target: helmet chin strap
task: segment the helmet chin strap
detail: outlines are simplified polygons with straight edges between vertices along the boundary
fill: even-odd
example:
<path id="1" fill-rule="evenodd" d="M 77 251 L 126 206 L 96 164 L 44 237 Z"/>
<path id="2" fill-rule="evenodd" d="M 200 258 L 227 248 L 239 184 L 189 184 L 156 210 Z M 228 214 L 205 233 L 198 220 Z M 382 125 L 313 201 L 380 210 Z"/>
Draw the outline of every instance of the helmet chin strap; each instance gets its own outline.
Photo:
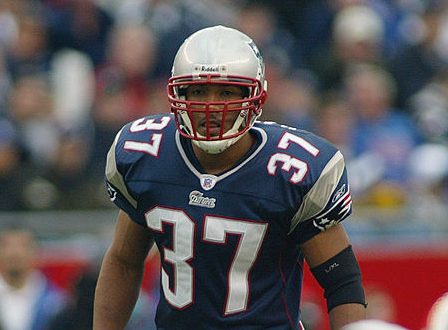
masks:
<path id="1" fill-rule="evenodd" d="M 210 141 L 204 141 L 192 140 L 192 143 L 207 153 L 212 154 L 218 154 L 222 152 L 238 141 L 244 134 L 242 134 L 236 137 L 224 140 Z"/>

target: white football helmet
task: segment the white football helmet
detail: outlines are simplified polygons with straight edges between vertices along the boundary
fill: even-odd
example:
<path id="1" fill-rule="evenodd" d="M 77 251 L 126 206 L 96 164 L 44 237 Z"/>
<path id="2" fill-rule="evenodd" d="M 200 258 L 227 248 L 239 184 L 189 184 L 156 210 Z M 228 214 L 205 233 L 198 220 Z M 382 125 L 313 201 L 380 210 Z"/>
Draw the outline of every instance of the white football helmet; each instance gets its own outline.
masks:
<path id="1" fill-rule="evenodd" d="M 349 324 L 342 327 L 342 330 L 409 330 L 399 325 L 382 320 L 374 319 L 363 319 L 365 320 L 360 320 Z"/>
<path id="2" fill-rule="evenodd" d="M 192 140 L 193 143 L 206 152 L 214 154 L 222 152 L 241 138 L 253 125 L 255 121 L 261 114 L 261 108 L 267 98 L 264 62 L 258 49 L 252 39 L 238 30 L 222 26 L 214 26 L 197 31 L 184 41 L 176 55 L 172 69 L 172 76 L 169 80 L 167 88 L 169 101 L 176 120 L 177 127 L 181 135 Z M 213 84 L 232 85 L 247 88 L 247 96 L 240 100 L 213 102 L 200 102 L 187 100 L 185 96 L 185 89 L 189 86 L 195 84 Z M 206 135 L 201 134 L 197 131 L 193 116 L 194 112 L 201 112 L 205 114 Z M 224 131 L 224 122 L 227 114 L 232 111 L 240 112 L 230 130 Z M 216 125 L 216 116 L 220 121 L 220 133 L 216 135 L 209 134 L 212 114 Z"/>
<path id="3" fill-rule="evenodd" d="M 428 313 L 426 330 L 444 330 L 448 329 L 448 291 L 439 298 L 437 300 L 433 305 Z"/>

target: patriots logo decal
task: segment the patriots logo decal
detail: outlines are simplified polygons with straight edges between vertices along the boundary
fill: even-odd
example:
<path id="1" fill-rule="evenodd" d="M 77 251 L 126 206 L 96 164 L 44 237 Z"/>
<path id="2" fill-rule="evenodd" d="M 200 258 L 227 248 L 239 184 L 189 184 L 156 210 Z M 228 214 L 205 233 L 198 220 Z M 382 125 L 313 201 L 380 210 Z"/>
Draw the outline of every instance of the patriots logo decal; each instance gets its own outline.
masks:
<path id="1" fill-rule="evenodd" d="M 313 221 L 313 225 L 321 231 L 324 231 L 345 219 L 351 213 L 352 207 L 352 201 L 350 192 L 347 185 L 343 184 L 335 193 L 333 197 L 329 203 L 330 208 L 325 211 L 320 213 L 315 217 Z"/>
<path id="2" fill-rule="evenodd" d="M 318 228 L 322 231 L 324 231 L 327 229 L 328 229 L 338 223 L 341 220 L 331 220 L 326 218 L 322 218 L 318 220 L 316 218 L 313 222 L 314 226 Z"/>

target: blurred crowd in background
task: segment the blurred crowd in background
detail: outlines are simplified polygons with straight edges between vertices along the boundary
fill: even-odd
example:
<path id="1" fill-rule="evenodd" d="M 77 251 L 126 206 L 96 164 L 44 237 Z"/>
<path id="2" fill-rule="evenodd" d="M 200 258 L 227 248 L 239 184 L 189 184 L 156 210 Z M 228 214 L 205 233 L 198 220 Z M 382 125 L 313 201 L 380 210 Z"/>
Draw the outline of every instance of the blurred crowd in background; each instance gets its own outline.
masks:
<path id="1" fill-rule="evenodd" d="M 202 27 L 219 24 L 235 27 L 251 36 L 259 47 L 266 62 L 269 97 L 261 118 L 310 130 L 328 139 L 342 150 L 347 160 L 352 190 L 358 205 L 392 208 L 412 207 L 417 212 L 438 212 L 448 201 L 448 2 L 441 0 L 255 0 L 1 0 L 0 9 L 0 210 L 42 210 L 113 208 L 107 199 L 103 184 L 106 153 L 119 129 L 127 122 L 145 115 L 169 111 L 165 89 L 175 52 L 186 36 Z"/>
<path id="2" fill-rule="evenodd" d="M 259 47 L 267 65 L 268 99 L 261 118 L 312 131 L 326 138 L 340 148 L 345 156 L 355 204 L 354 213 L 373 206 L 377 218 L 381 216 L 380 210 L 406 210 L 406 220 L 425 218 L 427 224 L 448 227 L 446 219 L 448 198 L 448 0 L 78 0 L 0 0 L 0 211 L 84 210 L 113 209 L 104 186 L 104 169 L 107 152 L 117 132 L 125 123 L 148 114 L 169 112 L 166 84 L 176 50 L 188 35 L 202 27 L 221 24 L 237 28 L 251 36 Z M 30 296 L 15 297 L 9 285 L 40 299 L 38 287 L 47 288 L 32 259 L 36 248 L 33 236 L 18 229 L 4 229 L 0 234 L 0 268 L 4 273 L 0 282 L 0 294 L 12 296 L 18 309 L 7 303 L 2 304 L 0 319 L 9 316 L 10 324 L 31 324 L 31 318 L 22 318 L 30 309 Z M 76 284 L 73 297 L 52 296 L 67 300 L 60 311 L 52 310 L 53 329 L 70 329 L 66 325 L 74 319 L 85 321 L 85 330 L 90 326 L 92 295 L 96 279 L 96 269 L 85 273 Z M 387 293 L 379 290 L 369 293 L 372 315 L 392 311 Z M 314 306 L 304 304 L 304 313 L 310 321 Z M 29 278 L 36 282 L 28 285 L 19 278 Z M 77 329 L 84 329 L 78 321 Z"/>

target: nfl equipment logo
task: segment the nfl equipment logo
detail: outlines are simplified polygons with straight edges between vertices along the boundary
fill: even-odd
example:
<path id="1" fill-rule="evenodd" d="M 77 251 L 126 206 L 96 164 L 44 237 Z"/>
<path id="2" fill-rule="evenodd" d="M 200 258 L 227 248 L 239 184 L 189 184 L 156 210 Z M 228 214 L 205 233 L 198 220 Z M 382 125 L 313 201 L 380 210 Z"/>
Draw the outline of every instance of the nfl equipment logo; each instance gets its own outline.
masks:
<path id="1" fill-rule="evenodd" d="M 215 185 L 217 181 L 217 177 L 213 175 L 209 175 L 208 174 L 204 175 L 201 175 L 200 179 L 201 185 L 202 188 L 207 191 L 212 189 Z"/>

